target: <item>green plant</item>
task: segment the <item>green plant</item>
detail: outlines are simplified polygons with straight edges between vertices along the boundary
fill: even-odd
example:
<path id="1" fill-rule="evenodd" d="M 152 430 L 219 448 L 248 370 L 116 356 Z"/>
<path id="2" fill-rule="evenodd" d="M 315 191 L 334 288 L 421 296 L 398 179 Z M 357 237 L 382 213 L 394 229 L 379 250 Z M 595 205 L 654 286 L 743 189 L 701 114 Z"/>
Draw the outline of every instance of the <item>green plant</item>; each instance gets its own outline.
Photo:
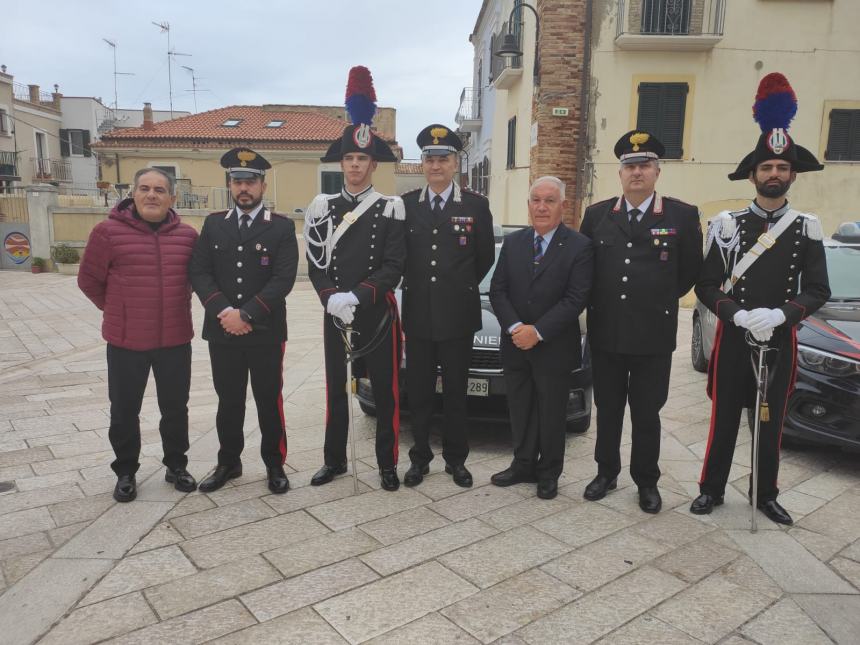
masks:
<path id="1" fill-rule="evenodd" d="M 54 262 L 64 264 L 77 264 L 80 260 L 80 256 L 78 250 L 65 244 L 58 244 L 52 248 L 51 253 Z"/>
<path id="2" fill-rule="evenodd" d="M 46 264 L 46 260 L 41 257 L 35 256 L 31 258 L 31 265 L 35 267 L 44 268 Z"/>

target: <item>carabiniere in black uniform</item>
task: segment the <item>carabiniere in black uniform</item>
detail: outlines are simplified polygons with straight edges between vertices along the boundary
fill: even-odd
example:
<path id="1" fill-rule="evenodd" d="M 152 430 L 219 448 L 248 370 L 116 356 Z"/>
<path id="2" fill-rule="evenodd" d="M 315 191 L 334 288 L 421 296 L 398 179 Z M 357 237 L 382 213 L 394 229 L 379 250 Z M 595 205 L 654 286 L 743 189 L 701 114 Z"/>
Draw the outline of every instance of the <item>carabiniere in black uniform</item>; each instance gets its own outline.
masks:
<path id="1" fill-rule="evenodd" d="M 580 231 L 593 240 L 595 264 L 590 302 L 587 309 L 587 327 L 592 356 L 595 401 L 597 409 L 597 436 L 595 452 L 599 478 L 604 480 L 603 492 L 614 487 L 614 480 L 621 471 L 620 445 L 625 406 L 629 401 L 632 423 L 631 476 L 640 489 L 656 487 L 659 478 L 660 412 L 668 397 L 672 353 L 675 349 L 679 299 L 693 287 L 702 263 L 702 236 L 697 207 L 676 199 L 655 194 L 640 221 L 630 221 L 624 196 L 594 203 L 586 209 Z M 616 154 L 623 158 L 636 132 L 625 135 L 616 147 Z"/>
<path id="2" fill-rule="evenodd" d="M 492 217 L 486 197 L 461 188 L 454 182 L 444 207 L 438 211 L 430 202 L 430 186 L 405 193 L 407 259 L 403 292 L 403 319 L 406 338 L 407 372 L 407 389 L 414 445 L 410 452 L 410 461 L 422 471 L 433 458 L 429 436 L 436 395 L 437 364 L 442 368 L 444 413 L 442 457 L 450 467 L 463 466 L 469 451 L 467 424 L 467 383 L 474 333 L 483 326 L 479 285 L 494 262 L 494 238 Z"/>
<path id="3" fill-rule="evenodd" d="M 208 341 L 215 389 L 219 399 L 216 424 L 219 439 L 218 466 L 232 470 L 231 477 L 241 473 L 240 456 L 244 446 L 243 430 L 247 384 L 250 376 L 262 437 L 260 452 L 266 467 L 280 469 L 285 462 L 287 449 L 282 393 L 284 352 L 287 338 L 286 297 L 294 286 L 298 263 L 298 250 L 294 223 L 285 217 L 262 207 L 248 229 L 240 229 L 241 210 L 234 208 L 227 211 L 213 212 L 205 221 L 190 263 L 189 272 L 193 288 L 206 310 L 202 337 Z M 252 325 L 252 331 L 244 335 L 227 334 L 221 326 L 218 315 L 229 307 L 239 309 L 243 318 Z"/>

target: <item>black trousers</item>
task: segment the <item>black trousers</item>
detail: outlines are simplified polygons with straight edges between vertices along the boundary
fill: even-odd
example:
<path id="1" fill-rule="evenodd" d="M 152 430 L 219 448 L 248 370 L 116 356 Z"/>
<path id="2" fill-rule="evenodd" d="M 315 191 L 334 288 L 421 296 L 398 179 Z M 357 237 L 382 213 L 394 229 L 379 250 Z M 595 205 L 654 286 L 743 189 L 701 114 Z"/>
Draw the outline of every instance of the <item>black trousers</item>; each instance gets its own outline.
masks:
<path id="1" fill-rule="evenodd" d="M 592 349 L 593 390 L 597 413 L 597 437 L 595 451 L 598 473 L 613 479 L 621 472 L 620 446 L 625 408 L 629 403 L 632 426 L 632 446 L 630 472 L 633 480 L 640 487 L 655 486 L 660 476 L 659 461 L 661 424 L 659 412 L 667 401 L 671 368 L 671 354 L 645 355 L 624 354 Z"/>
<path id="2" fill-rule="evenodd" d="M 719 321 L 709 367 L 708 392 L 712 400 L 712 409 L 709 438 L 700 481 L 700 492 L 717 497 L 723 496 L 729 475 L 743 409 L 755 407 L 756 384 L 751 362 L 751 350 L 745 339 L 744 331 L 732 324 L 727 325 Z M 758 500 L 764 502 L 776 499 L 779 491 L 777 483 L 780 443 L 788 398 L 793 387 L 796 373 L 796 329 L 777 329 L 768 346 L 778 348 L 776 352 L 767 352 L 766 356 L 772 379 L 767 388 L 767 400 L 770 420 L 760 422 Z M 750 475 L 749 493 L 752 489 L 752 475 Z"/>
<path id="3" fill-rule="evenodd" d="M 243 428 L 245 415 L 245 404 L 249 374 L 262 437 L 260 451 L 262 459 L 267 467 L 283 466 L 287 455 L 287 444 L 282 396 L 284 343 L 244 346 L 209 342 L 209 348 L 214 386 L 219 398 L 216 423 L 220 446 L 217 464 L 229 466 L 239 463 L 244 446 Z"/>
<path id="4" fill-rule="evenodd" d="M 398 380 L 401 351 L 400 327 L 392 294 L 388 293 L 387 305 L 392 308 L 395 318 L 387 335 L 376 349 L 361 359 L 371 382 L 375 402 L 377 422 L 375 448 L 379 468 L 394 468 L 398 462 L 399 412 L 399 385 Z M 331 315 L 324 313 L 324 342 L 326 377 L 326 401 L 327 405 L 324 452 L 325 465 L 338 466 L 347 462 L 348 419 L 349 409 L 346 391 L 346 371 L 345 348 L 341 332 L 335 325 Z M 372 339 L 385 312 L 385 307 L 377 307 L 358 312 L 352 327 L 359 333 L 352 338 L 354 343 L 367 343 Z M 362 369 L 354 364 L 356 372 Z"/>
<path id="5" fill-rule="evenodd" d="M 409 406 L 414 445 L 409 454 L 412 462 L 421 465 L 428 464 L 434 456 L 429 443 L 429 438 L 435 402 L 435 389 L 437 377 L 437 365 L 441 366 L 442 373 L 444 422 L 442 429 L 443 446 L 442 455 L 446 463 L 453 465 L 463 465 L 469 452 L 467 422 L 467 382 L 473 339 L 471 334 L 465 337 L 441 341 L 407 337 L 406 344 L 408 367 L 406 375 Z"/>
<path id="6" fill-rule="evenodd" d="M 188 430 L 188 404 L 191 375 L 191 346 L 190 343 L 179 346 L 142 351 L 135 351 L 107 344 L 108 387 L 111 421 L 109 431 L 109 438 L 116 457 L 110 466 L 117 475 L 134 474 L 138 471 L 141 442 L 139 416 L 150 370 L 154 375 L 158 403 L 161 414 L 159 426 L 163 449 L 163 463 L 170 469 L 185 468 L 188 460 L 186 454 L 189 447 Z"/>
<path id="7" fill-rule="evenodd" d="M 565 343 L 562 350 L 558 344 L 540 342 L 534 348 L 525 351 L 518 349 L 506 334 L 502 339 L 501 351 L 512 431 L 512 439 L 514 455 L 512 466 L 523 473 L 534 475 L 540 480 L 558 479 L 563 469 L 566 434 L 566 412 L 569 395 L 570 374 L 574 365 L 568 356 L 576 356 L 573 352 L 578 351 L 578 343 Z"/>

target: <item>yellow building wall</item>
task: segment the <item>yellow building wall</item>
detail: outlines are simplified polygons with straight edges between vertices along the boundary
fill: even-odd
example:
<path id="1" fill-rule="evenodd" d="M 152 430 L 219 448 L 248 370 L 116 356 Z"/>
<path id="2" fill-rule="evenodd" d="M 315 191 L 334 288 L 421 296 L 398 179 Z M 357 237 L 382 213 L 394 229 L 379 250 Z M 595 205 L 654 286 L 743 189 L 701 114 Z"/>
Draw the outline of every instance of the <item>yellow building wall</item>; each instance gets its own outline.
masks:
<path id="1" fill-rule="evenodd" d="M 119 174 L 114 152 L 104 151 L 102 155 L 102 172 L 107 181 L 114 183 L 131 183 L 136 172 L 140 169 L 155 166 L 173 166 L 177 168 L 178 179 L 190 179 L 194 190 L 204 187 L 226 188 L 225 170 L 220 165 L 219 160 L 224 151 L 214 151 L 212 158 L 166 153 L 160 156 L 119 152 Z M 321 165 L 316 152 L 313 157 L 306 153 L 302 153 L 307 158 L 295 159 L 280 159 L 274 154 L 266 153 L 266 157 L 272 165 L 266 176 L 267 187 L 266 198 L 275 204 L 275 210 L 283 214 L 295 214 L 297 209 L 303 210 L 321 190 Z M 385 194 L 395 194 L 394 163 L 380 163 L 373 176 L 375 188 Z"/>
<path id="2" fill-rule="evenodd" d="M 674 51 L 626 51 L 615 45 L 617 1 L 597 0 L 591 88 L 593 111 L 590 117 L 590 131 L 592 183 L 586 186 L 586 204 L 620 194 L 618 162 L 612 151 L 619 136 L 636 125 L 637 96 L 636 88 L 638 81 L 685 81 L 689 83 L 684 138 L 684 161 L 664 160 L 657 191 L 697 204 L 709 216 L 730 204 L 739 207 L 756 195 L 749 181 L 728 181 L 727 176 L 754 147 L 760 132 L 750 113 L 759 81 L 767 72 L 784 72 L 798 96 L 799 109 L 790 131 L 796 142 L 814 152 L 825 165 L 825 171 L 799 175 L 788 196 L 794 208 L 820 215 L 827 235 L 842 221 L 859 219 L 855 205 L 860 199 L 860 162 L 824 162 L 823 157 L 829 126 L 828 114 L 831 107 L 860 107 L 860 52 L 857 47 L 856 27 L 860 24 L 860 3 L 855 0 L 795 1 L 733 0 L 727 4 L 723 39 L 711 50 L 700 52 Z"/>

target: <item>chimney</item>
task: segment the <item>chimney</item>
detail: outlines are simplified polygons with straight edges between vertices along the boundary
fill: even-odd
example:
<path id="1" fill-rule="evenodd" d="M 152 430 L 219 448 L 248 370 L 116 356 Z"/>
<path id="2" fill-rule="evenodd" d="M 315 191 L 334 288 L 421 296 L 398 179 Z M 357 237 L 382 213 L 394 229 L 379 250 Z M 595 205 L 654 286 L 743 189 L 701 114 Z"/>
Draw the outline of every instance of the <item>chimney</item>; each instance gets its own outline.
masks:
<path id="1" fill-rule="evenodd" d="M 151 103 L 145 102 L 143 110 L 143 129 L 148 130 L 154 130 L 153 113 Z"/>
<path id="2" fill-rule="evenodd" d="M 61 111 L 61 100 L 63 96 L 59 91 L 59 87 L 56 83 L 54 86 L 54 91 L 52 94 L 52 100 L 54 109 Z"/>
<path id="3" fill-rule="evenodd" d="M 40 101 L 40 89 L 39 85 L 28 84 L 29 96 L 29 102 L 39 105 Z"/>

